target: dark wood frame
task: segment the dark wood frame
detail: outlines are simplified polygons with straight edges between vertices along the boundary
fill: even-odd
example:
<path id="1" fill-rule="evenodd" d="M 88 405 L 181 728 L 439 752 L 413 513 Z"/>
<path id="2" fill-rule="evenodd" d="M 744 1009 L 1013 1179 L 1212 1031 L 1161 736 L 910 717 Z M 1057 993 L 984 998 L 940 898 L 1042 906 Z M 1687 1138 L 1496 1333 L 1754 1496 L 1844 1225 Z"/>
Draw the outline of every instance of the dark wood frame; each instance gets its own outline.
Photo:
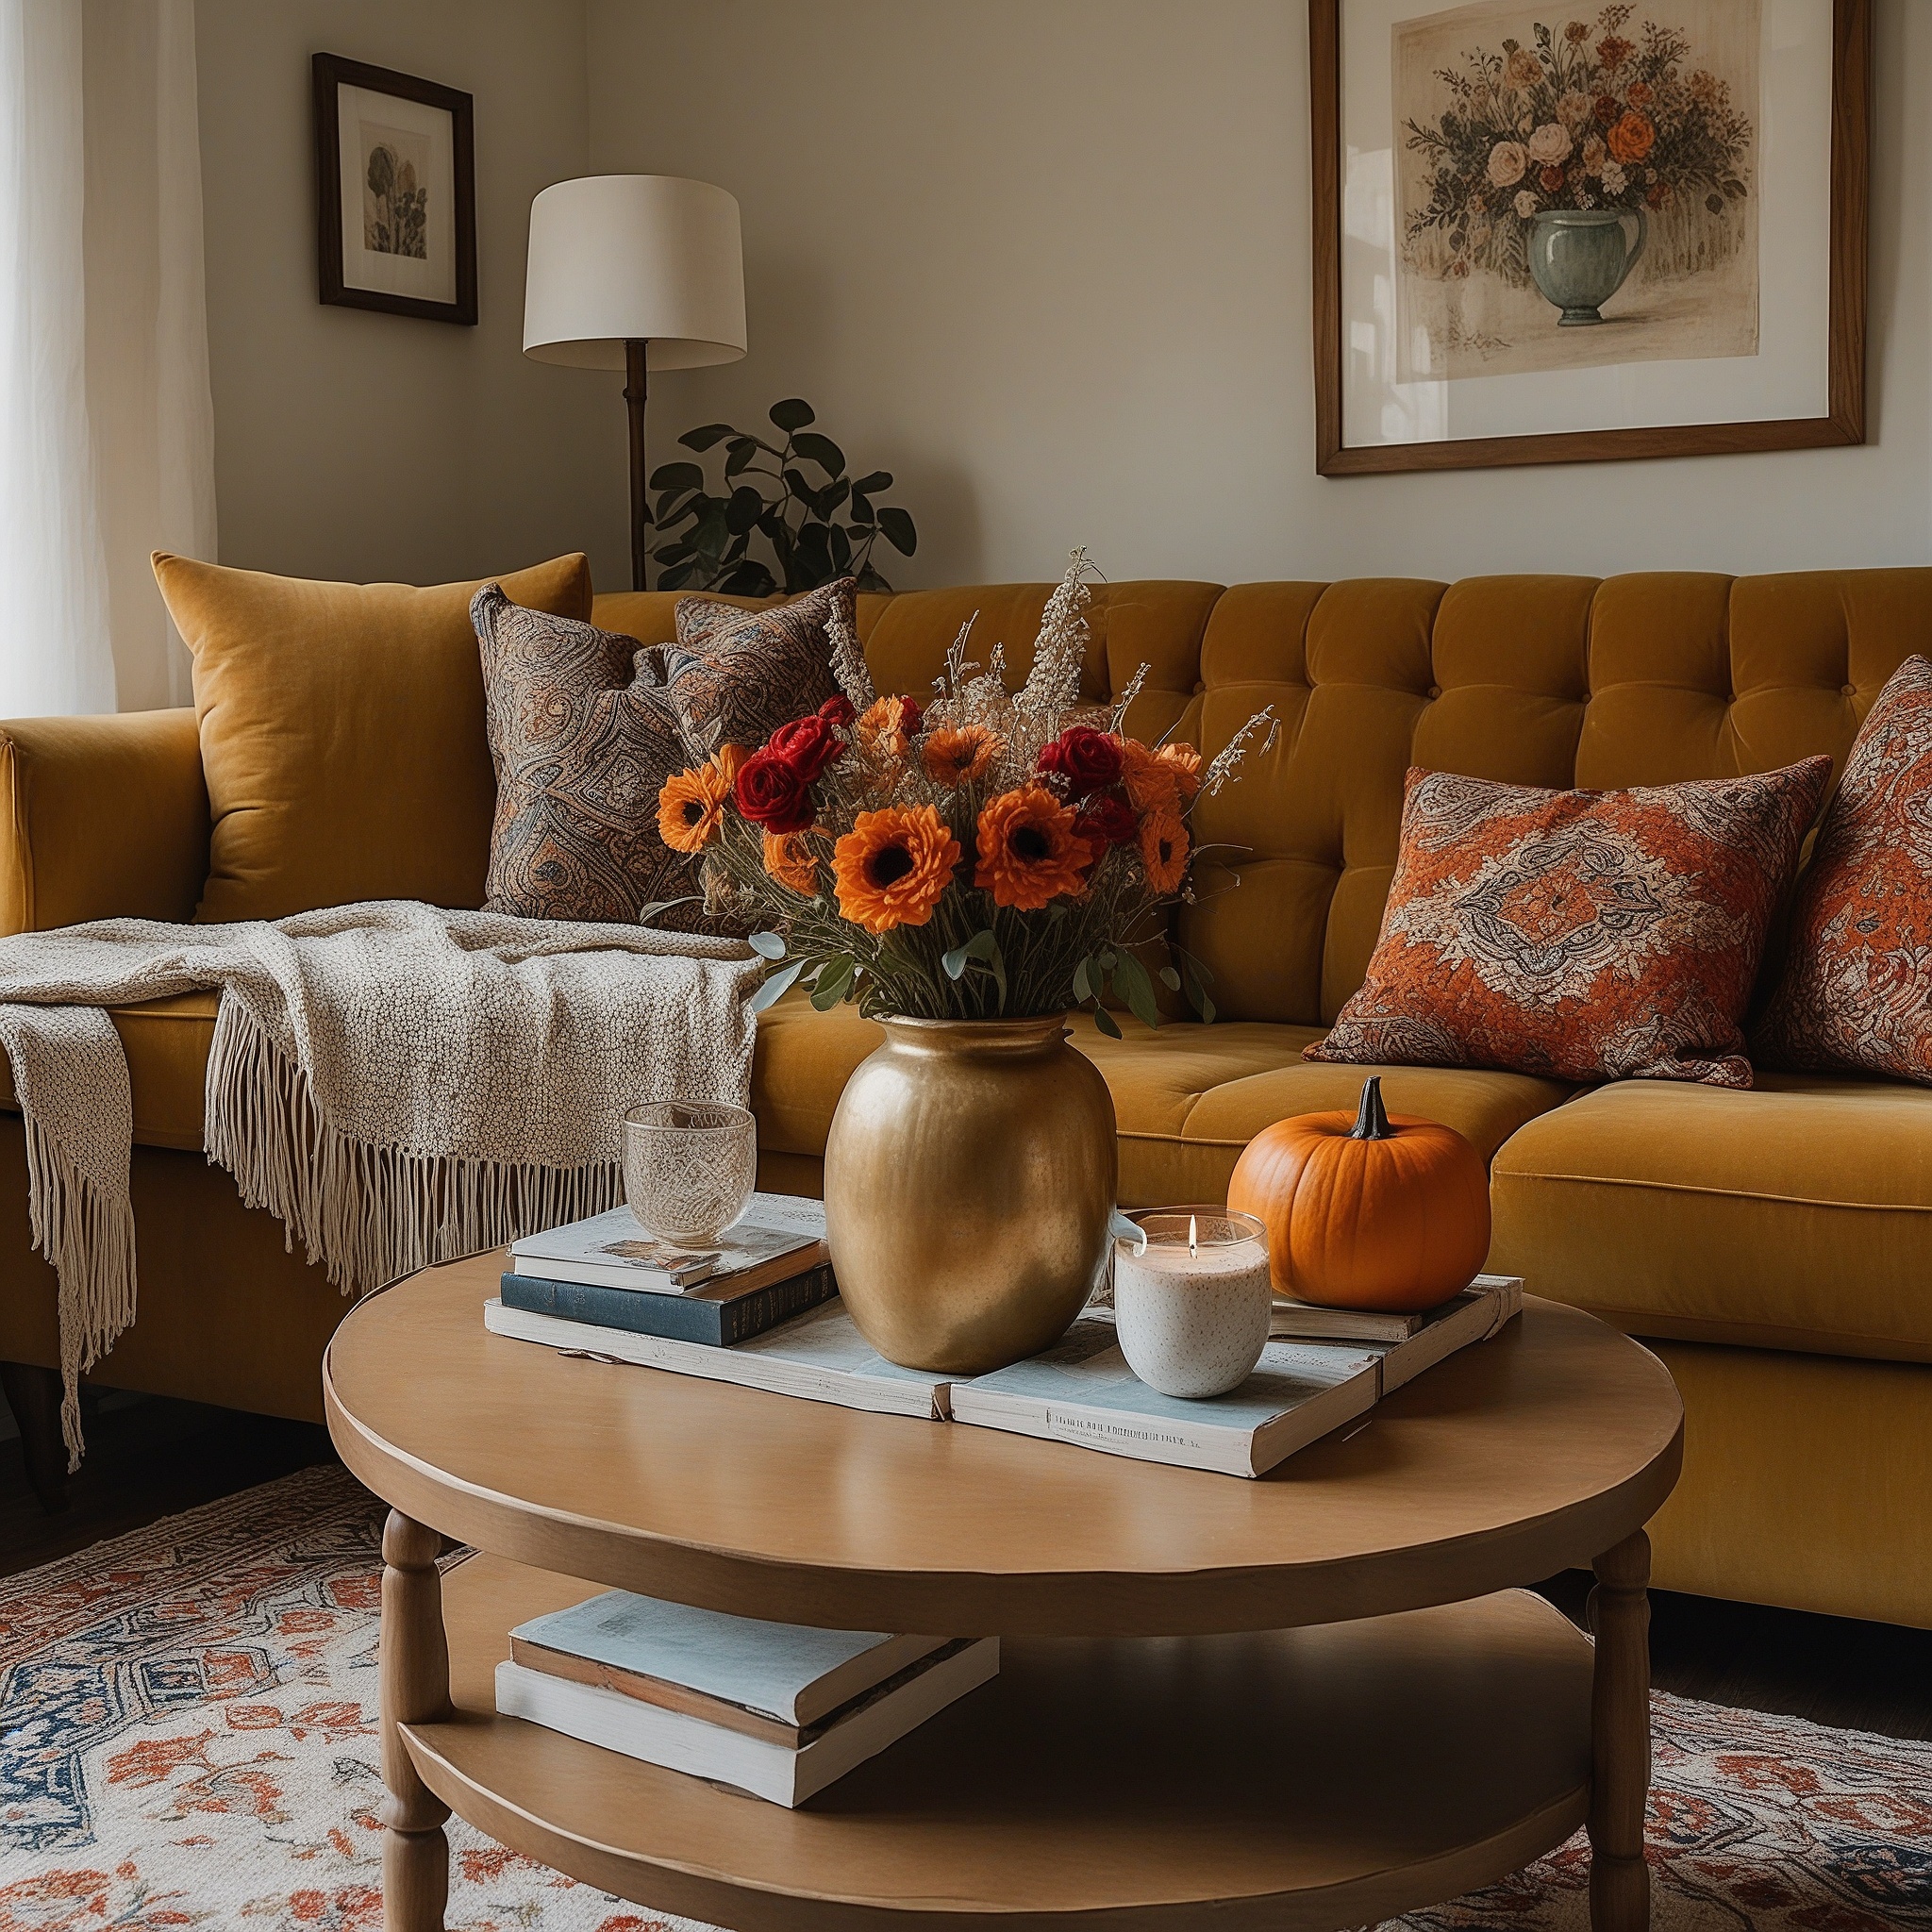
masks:
<path id="1" fill-rule="evenodd" d="M 319 285 L 320 302 L 469 325 L 478 322 L 473 95 L 415 76 L 325 53 L 316 53 L 312 58 Z M 343 83 L 443 109 L 452 115 L 457 297 L 449 303 L 347 286 L 342 278 L 342 235 L 338 87 Z"/>
<path id="2" fill-rule="evenodd" d="M 1396 445 L 1344 446 L 1342 439 L 1343 331 L 1341 232 L 1341 31 L 1342 0 L 1309 0 L 1314 260 L 1313 337 L 1318 473 L 1325 476 L 1734 453 L 1861 443 L 1866 440 L 1865 348 L 1867 292 L 1871 27 L 1869 0 L 1834 0 L 1831 216 L 1827 414 L 1814 418 L 1558 432 Z"/>

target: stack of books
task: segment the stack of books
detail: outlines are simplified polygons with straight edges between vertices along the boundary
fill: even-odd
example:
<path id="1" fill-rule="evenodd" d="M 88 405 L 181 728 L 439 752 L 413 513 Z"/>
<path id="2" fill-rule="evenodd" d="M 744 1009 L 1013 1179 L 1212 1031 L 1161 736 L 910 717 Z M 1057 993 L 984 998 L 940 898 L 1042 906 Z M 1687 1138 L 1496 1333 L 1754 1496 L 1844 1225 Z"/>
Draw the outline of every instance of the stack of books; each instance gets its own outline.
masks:
<path id="1" fill-rule="evenodd" d="M 485 1305 L 485 1324 L 494 1333 L 595 1358 L 634 1363 L 851 1407 L 1001 1429 L 1133 1457 L 1254 1478 L 1299 1449 L 1369 1414 L 1375 1403 L 1459 1349 L 1489 1340 L 1522 1310 L 1523 1284 L 1517 1277 L 1482 1276 L 1436 1309 L 1393 1316 L 1276 1301 L 1270 1340 L 1248 1381 L 1227 1394 L 1197 1402 L 1162 1396 L 1136 1379 L 1119 1349 L 1109 1307 L 1091 1307 L 1051 1350 L 991 1374 L 961 1380 L 904 1369 L 879 1357 L 842 1310 L 825 1257 L 822 1203 L 757 1194 L 751 1211 L 683 1285 L 664 1264 L 676 1257 L 640 1241 L 625 1210 L 515 1244 L 501 1300 Z"/>
<path id="2" fill-rule="evenodd" d="M 617 1752 L 793 1808 L 998 1673 L 998 1639 L 960 1640 L 822 1629 L 765 1622 L 613 1591 L 528 1622 L 510 1632 L 511 1657 L 496 1668 L 497 1710 Z"/>

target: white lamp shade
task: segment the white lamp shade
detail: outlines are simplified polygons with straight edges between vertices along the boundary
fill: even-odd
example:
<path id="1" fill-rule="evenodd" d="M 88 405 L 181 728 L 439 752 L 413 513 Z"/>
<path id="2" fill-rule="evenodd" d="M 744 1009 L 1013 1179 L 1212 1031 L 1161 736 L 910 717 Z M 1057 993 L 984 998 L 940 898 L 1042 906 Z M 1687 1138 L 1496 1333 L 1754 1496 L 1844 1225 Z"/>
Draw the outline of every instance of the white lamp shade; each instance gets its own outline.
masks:
<path id="1" fill-rule="evenodd" d="M 710 184 L 672 176 L 620 175 L 570 179 L 541 191 L 531 205 L 524 349 L 536 359 L 583 368 L 623 370 L 627 340 L 648 341 L 648 368 L 673 370 L 722 363 L 743 357 L 747 343 L 739 205 L 731 194 Z"/>

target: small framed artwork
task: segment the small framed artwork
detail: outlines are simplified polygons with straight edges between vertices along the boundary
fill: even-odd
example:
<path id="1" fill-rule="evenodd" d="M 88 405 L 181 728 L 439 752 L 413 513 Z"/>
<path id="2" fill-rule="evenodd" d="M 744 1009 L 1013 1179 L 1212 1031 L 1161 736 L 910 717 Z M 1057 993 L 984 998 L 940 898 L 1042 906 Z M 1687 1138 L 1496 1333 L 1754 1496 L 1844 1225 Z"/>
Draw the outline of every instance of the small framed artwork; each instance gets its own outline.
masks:
<path id="1" fill-rule="evenodd" d="M 1310 0 L 1318 470 L 1324 475 L 1742 452 L 1864 441 L 1870 0 Z"/>
<path id="2" fill-rule="evenodd" d="M 320 301 L 472 325 L 477 321 L 473 96 L 455 89 L 334 55 L 313 56 Z"/>

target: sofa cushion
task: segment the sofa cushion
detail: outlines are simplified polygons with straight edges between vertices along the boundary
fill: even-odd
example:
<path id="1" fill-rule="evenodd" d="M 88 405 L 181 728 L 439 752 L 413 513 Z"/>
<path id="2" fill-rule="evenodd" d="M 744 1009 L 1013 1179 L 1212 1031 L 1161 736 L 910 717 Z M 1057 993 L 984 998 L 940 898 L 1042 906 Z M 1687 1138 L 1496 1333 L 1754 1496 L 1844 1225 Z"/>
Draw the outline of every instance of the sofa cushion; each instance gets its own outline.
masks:
<path id="1" fill-rule="evenodd" d="M 199 1152 L 203 1146 L 206 1066 L 212 1041 L 218 1000 L 214 992 L 196 992 L 108 1010 L 121 1040 L 129 1069 L 134 1140 L 142 1145 Z M 7 1058 L 0 1054 L 0 1109 L 17 1110 L 19 1105 Z"/>
<path id="2" fill-rule="evenodd" d="M 1755 1055 L 1763 1063 L 1795 1070 L 1860 1072 L 1932 1083 L 1932 660 L 1914 655 L 1891 676 L 1861 729 L 1795 895 L 1788 952 L 1778 982 L 1754 1039 Z"/>
<path id="3" fill-rule="evenodd" d="M 1415 1068 L 1377 1069 L 1313 1065 L 1301 1060 L 1301 1048 L 1316 1036 L 1312 1029 L 1260 1022 L 1171 1023 L 1155 1031 L 1121 1014 L 1122 1040 L 1107 1038 L 1084 1013 L 1073 1023 L 1073 1041 L 1102 1071 L 1114 1099 L 1120 1136 L 1120 1199 L 1128 1207 L 1224 1199 L 1228 1177 L 1248 1138 L 1274 1121 L 1303 1112 L 1355 1107 L 1367 1072 L 1381 1071 L 1391 1108 L 1442 1121 L 1467 1135 L 1487 1158 L 1525 1120 L 1561 1102 L 1571 1090 L 1557 1083 L 1506 1074 Z M 762 1153 L 820 1158 L 845 1079 L 882 1040 L 881 1028 L 844 1006 L 820 1014 L 796 991 L 760 1016 L 752 1093 Z"/>
<path id="4" fill-rule="evenodd" d="M 484 683 L 468 609 L 478 582 L 425 588 L 313 582 L 224 568 L 157 552 L 154 566 L 171 614 L 192 654 L 202 760 L 212 819 L 208 874 L 196 916 L 212 922 L 269 917 L 366 899 L 411 898 L 458 908 L 481 906 L 495 791 L 484 726 Z M 588 618 L 591 585 L 581 553 L 502 577 L 504 591 L 518 603 L 566 617 Z"/>
<path id="5" fill-rule="evenodd" d="M 1527 1124 L 1500 1149 L 1492 1169 L 1493 1267 L 1524 1274 L 1532 1291 L 1585 1307 L 1638 1335 L 1932 1362 L 1932 1091 L 1840 1075 L 1765 1073 L 1750 1092 L 1649 1081 L 1599 1088 Z"/>
<path id="6" fill-rule="evenodd" d="M 1752 1074 L 1741 1026 L 1770 925 L 1830 779 L 1830 760 L 1821 756 L 1768 774 L 1604 791 L 1536 790 L 1420 769 L 1408 773 L 1398 865 L 1367 978 L 1308 1056 L 1324 1060 L 1507 1068 L 1565 1079 L 1648 1077 L 1748 1088 Z"/>

